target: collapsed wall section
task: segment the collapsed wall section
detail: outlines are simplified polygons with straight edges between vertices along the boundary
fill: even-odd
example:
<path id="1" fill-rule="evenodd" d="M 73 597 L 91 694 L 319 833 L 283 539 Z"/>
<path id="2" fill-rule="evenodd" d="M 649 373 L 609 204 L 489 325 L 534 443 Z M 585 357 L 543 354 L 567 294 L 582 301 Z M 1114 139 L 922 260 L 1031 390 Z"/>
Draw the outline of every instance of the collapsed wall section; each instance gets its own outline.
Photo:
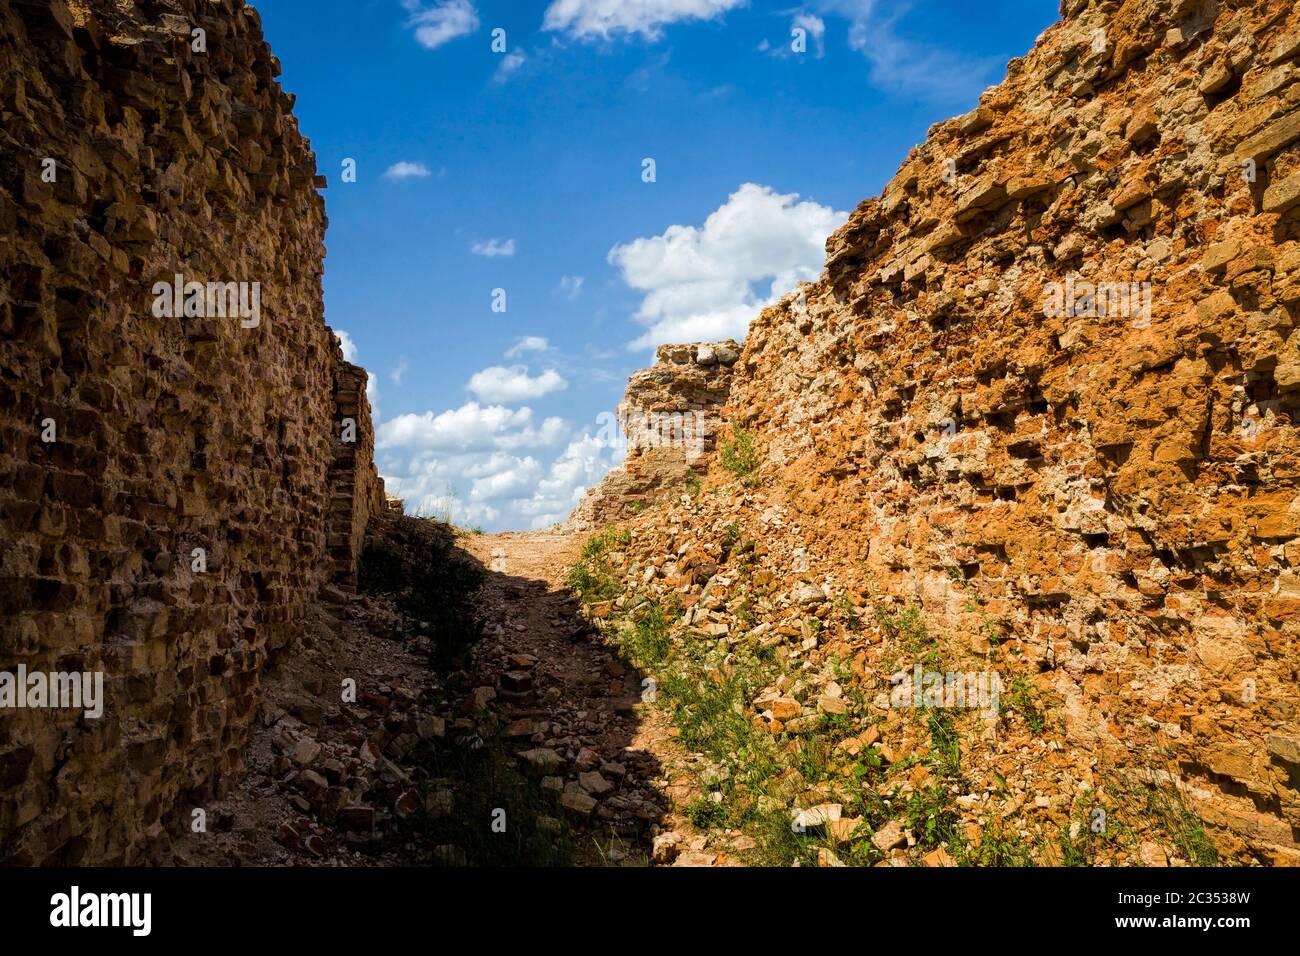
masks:
<path id="1" fill-rule="evenodd" d="M 379 492 L 369 455 L 373 443 L 361 371 L 344 363 L 337 339 L 324 323 L 320 281 L 326 220 L 312 153 L 296 126 L 256 12 L 239 0 L 170 0 L 145 4 L 16 0 L 0 9 L 0 310 L 0 671 L 103 673 L 103 715 L 72 707 L 0 708 L 0 861 L 11 863 L 133 862 L 235 779 L 267 654 L 286 645 L 301 614 L 324 582 L 350 576 L 358 532 Z M 337 452 L 341 417 L 355 417 L 361 434 L 349 457 Z"/>
<path id="2" fill-rule="evenodd" d="M 572 529 L 581 530 L 628 518 L 664 494 L 683 488 L 691 475 L 705 468 L 705 455 L 715 449 L 721 411 L 731 388 L 732 369 L 741 351 L 738 342 L 727 340 L 722 342 L 663 345 L 656 350 L 655 364 L 632 374 L 614 420 L 606 429 L 618 428 L 627 446 L 627 458 L 588 493 L 566 523 Z"/>

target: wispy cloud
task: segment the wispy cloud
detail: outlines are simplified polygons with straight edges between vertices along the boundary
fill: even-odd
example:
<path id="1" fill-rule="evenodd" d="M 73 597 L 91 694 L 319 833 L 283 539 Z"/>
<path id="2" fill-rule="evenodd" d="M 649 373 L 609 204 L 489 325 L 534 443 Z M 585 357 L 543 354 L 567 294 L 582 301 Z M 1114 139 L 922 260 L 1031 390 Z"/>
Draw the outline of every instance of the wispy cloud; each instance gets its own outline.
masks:
<path id="1" fill-rule="evenodd" d="M 773 43 L 766 39 L 761 40 L 758 50 L 780 59 L 807 54 L 819 59 L 824 56 L 825 21 L 821 17 L 805 12 L 800 12 L 794 16 L 791 22 L 789 36 Z M 796 50 L 795 45 L 798 41 L 803 49 Z"/>
<path id="2" fill-rule="evenodd" d="M 509 349 L 504 354 L 505 358 L 512 359 L 528 352 L 544 352 L 550 349 L 549 341 L 546 337 L 534 336 L 527 336 L 520 339 Z"/>
<path id="3" fill-rule="evenodd" d="M 849 20 L 848 46 L 864 56 L 869 66 L 868 79 L 871 84 L 888 93 L 947 107 L 964 105 L 996 79 L 998 71 L 1005 65 L 1005 56 L 973 56 L 906 35 L 900 30 L 900 21 L 911 11 L 911 0 L 892 3 L 886 12 L 879 0 L 817 0 L 814 4 L 820 12 Z"/>
<path id="4" fill-rule="evenodd" d="M 521 70 L 527 61 L 529 55 L 521 48 L 517 48 L 513 51 L 502 55 L 501 61 L 494 73 L 493 80 L 498 84 L 507 82 L 513 76 Z"/>
<path id="5" fill-rule="evenodd" d="M 820 58 L 824 55 L 825 22 L 818 16 L 804 13 L 795 16 L 792 22 L 791 29 L 792 37 L 795 30 L 804 30 L 804 38 L 812 40 L 812 52 L 815 57 Z"/>
<path id="6" fill-rule="evenodd" d="M 567 275 L 561 278 L 557 287 L 557 292 L 564 297 L 570 300 L 576 299 L 580 292 L 584 281 L 583 276 Z"/>
<path id="7" fill-rule="evenodd" d="M 652 41 L 662 38 L 664 25 L 685 20 L 708 20 L 720 17 L 729 11 L 744 5 L 748 0 L 553 0 L 544 15 L 543 30 L 561 32 L 580 39 L 608 39 L 617 34 L 638 35 Z"/>
<path id="8" fill-rule="evenodd" d="M 409 368 L 409 364 L 405 357 L 401 357 L 397 365 L 389 372 L 388 376 L 395 386 L 401 386 L 403 378 Z"/>
<path id="9" fill-rule="evenodd" d="M 402 0 L 402 6 L 410 15 L 406 25 L 413 30 L 416 41 L 426 49 L 435 49 L 458 37 L 468 35 L 478 29 L 479 22 L 476 10 L 470 0 L 442 0 L 426 5 L 420 0 Z"/>
<path id="10" fill-rule="evenodd" d="M 400 161 L 390 166 L 383 174 L 384 178 L 397 179 L 427 177 L 431 175 L 430 171 L 424 164 L 417 162 Z"/>
<path id="11" fill-rule="evenodd" d="M 471 252 L 475 255 L 486 257 L 508 257 L 515 255 L 515 240 L 511 238 L 504 240 L 492 238 L 487 240 L 476 242 L 471 246 Z"/>

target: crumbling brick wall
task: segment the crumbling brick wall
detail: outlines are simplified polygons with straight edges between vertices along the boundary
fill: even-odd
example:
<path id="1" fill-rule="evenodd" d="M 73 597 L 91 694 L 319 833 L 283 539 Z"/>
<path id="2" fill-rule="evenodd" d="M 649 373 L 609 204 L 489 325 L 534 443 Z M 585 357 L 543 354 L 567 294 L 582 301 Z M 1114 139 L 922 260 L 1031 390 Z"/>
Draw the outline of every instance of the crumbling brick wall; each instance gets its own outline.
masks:
<path id="1" fill-rule="evenodd" d="M 0 671 L 103 671 L 107 701 L 99 720 L 72 709 L 0 710 L 0 862 L 59 863 L 132 861 L 235 779 L 267 652 L 285 645 L 300 615 L 324 582 L 349 575 L 359 525 L 381 493 L 368 458 L 373 442 L 361 373 L 344 362 L 337 340 L 323 321 L 321 278 L 325 217 L 313 155 L 297 128 L 256 12 L 239 0 L 164 0 L 124 5 L 102 0 L 15 0 L 0 7 L 0 533 Z M 172 283 L 242 282 L 243 299 L 199 296 L 177 315 L 155 283 Z M 349 412 L 360 430 L 349 467 L 351 501 L 333 499 L 339 420 Z M 256 316 L 218 313 L 239 301 L 257 303 Z"/>
<path id="2" fill-rule="evenodd" d="M 334 394 L 335 425 L 334 456 L 327 481 L 330 492 L 327 544 L 333 564 L 335 582 L 349 589 L 355 588 L 358 562 L 368 518 L 387 509 L 386 496 L 374 462 L 374 432 L 366 392 L 367 374 L 364 368 L 342 361 L 336 367 Z"/>
<path id="3" fill-rule="evenodd" d="M 772 477 L 789 488 L 812 554 L 875 593 L 918 604 L 935 626 L 970 639 L 972 653 L 990 654 L 983 613 L 1061 701 L 1075 777 L 1116 764 L 1184 785 L 1186 801 L 1232 850 L 1277 863 L 1300 864 L 1300 689 L 1300 458 L 1300 7 L 1268 0 L 1234 3 L 1065 0 L 1063 16 L 971 113 L 934 126 L 879 197 L 863 202 L 827 244 L 827 272 L 755 321 L 737 369 L 728 411 L 762 436 Z"/>

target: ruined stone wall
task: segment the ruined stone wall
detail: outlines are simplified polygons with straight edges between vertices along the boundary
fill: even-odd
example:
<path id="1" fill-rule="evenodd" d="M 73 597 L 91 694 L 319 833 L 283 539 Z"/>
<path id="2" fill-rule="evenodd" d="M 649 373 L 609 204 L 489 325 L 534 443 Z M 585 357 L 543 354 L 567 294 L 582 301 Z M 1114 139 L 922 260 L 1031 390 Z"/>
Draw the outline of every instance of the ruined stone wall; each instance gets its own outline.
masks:
<path id="1" fill-rule="evenodd" d="M 333 400 L 337 430 L 334 442 L 334 458 L 329 474 L 330 510 L 328 518 L 327 546 L 334 564 L 334 580 L 349 589 L 355 588 L 358 562 L 368 518 L 387 509 L 386 494 L 373 459 L 374 431 L 366 392 L 367 374 L 363 368 L 341 361 L 336 367 Z"/>
<path id="2" fill-rule="evenodd" d="M 99 720 L 74 709 L 0 709 L 0 861 L 24 864 L 138 861 L 168 827 L 188 824 L 191 810 L 234 779 L 267 654 L 283 645 L 323 582 L 348 574 L 359 525 L 380 490 L 357 477 L 374 473 L 363 374 L 344 363 L 337 340 L 322 320 L 321 277 L 325 220 L 312 151 L 299 133 L 256 12 L 239 0 L 166 0 L 124 5 L 105 0 L 16 0 L 0 7 L 0 488 L 0 670 L 104 672 L 106 704 Z M 222 315 L 205 293 L 176 315 L 154 289 L 180 275 L 183 282 L 236 282 L 260 285 L 257 314 Z M 340 418 L 355 416 L 361 432 L 347 468 L 360 492 L 347 502 L 332 501 Z"/>
<path id="3" fill-rule="evenodd" d="M 627 458 L 586 495 L 566 524 L 576 531 L 629 517 L 666 492 L 683 487 L 690 475 L 705 468 L 704 455 L 715 448 L 721 410 L 729 394 L 733 367 L 741 351 L 738 342 L 728 340 L 718 343 L 696 343 L 659 346 L 654 365 L 632 374 L 616 415 L 617 425 L 627 442 Z"/>
<path id="4" fill-rule="evenodd" d="M 1300 687 L 1300 68 L 1300 9 L 1289 3 L 1199 0 L 1066 0 L 1059 21 L 970 114 L 934 126 L 878 198 L 864 202 L 828 242 L 827 272 L 754 322 L 737 370 L 728 415 L 760 433 L 769 457 L 765 472 L 788 489 L 814 559 L 875 592 L 922 606 L 928 619 L 985 651 L 988 634 L 971 610 L 971 594 L 1062 700 L 1070 746 L 1182 781 L 1193 808 L 1229 846 L 1273 862 L 1300 863 Z"/>

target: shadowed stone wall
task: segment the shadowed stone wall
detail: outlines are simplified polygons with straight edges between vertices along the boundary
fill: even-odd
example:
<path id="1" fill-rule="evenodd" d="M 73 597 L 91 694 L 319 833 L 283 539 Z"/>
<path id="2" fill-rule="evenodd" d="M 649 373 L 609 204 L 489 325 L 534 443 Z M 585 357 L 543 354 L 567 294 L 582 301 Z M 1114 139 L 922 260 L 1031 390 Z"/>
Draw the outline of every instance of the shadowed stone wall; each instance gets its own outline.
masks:
<path id="1" fill-rule="evenodd" d="M 360 529 L 382 494 L 369 457 L 373 444 L 362 370 L 346 364 L 323 315 L 320 281 L 326 220 L 312 151 L 298 130 L 255 10 L 236 0 L 119 3 L 14 0 L 0 12 L 0 450 L 0 670 L 103 672 L 105 711 L 97 720 L 74 708 L 0 709 L 0 861 L 15 863 L 133 862 L 238 776 L 246 731 L 257 707 L 259 673 L 270 652 L 283 645 L 323 582 L 352 577 Z M 356 421 L 356 444 L 342 449 L 340 421 Z M 240 283 L 209 293 L 206 283 Z"/>

